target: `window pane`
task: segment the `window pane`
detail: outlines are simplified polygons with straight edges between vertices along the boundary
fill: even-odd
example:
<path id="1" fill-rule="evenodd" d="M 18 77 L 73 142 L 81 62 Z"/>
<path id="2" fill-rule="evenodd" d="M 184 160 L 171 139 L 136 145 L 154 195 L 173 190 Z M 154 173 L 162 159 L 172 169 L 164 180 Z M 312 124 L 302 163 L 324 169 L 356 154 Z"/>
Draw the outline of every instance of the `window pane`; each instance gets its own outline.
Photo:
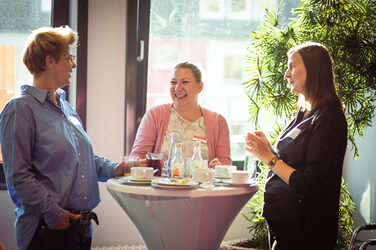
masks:
<path id="1" fill-rule="evenodd" d="M 249 116 L 248 111 L 248 97 L 244 94 L 242 83 L 247 79 L 243 71 L 249 30 L 256 28 L 262 19 L 264 11 L 259 1 L 247 0 L 196 0 L 192 1 L 180 0 L 151 0 L 149 50 L 147 108 L 159 104 L 172 102 L 169 95 L 169 82 L 175 65 L 181 62 L 188 61 L 194 63 L 202 70 L 204 86 L 204 90 L 199 96 L 199 104 L 203 107 L 221 114 L 226 118 L 230 128 L 231 154 L 233 160 L 244 160 L 244 134 L 251 129 L 251 124 L 247 122 Z M 290 0 L 286 2 L 298 2 Z M 285 11 L 289 14 L 289 8 Z"/>
<path id="2" fill-rule="evenodd" d="M 21 85 L 26 83 L 31 85 L 32 77 L 22 62 L 21 56 L 24 43 L 31 30 L 44 26 L 50 26 L 51 14 L 51 0 L 2 0 L 0 8 L 1 9 L 0 22 L 0 109 L 1 111 L 7 101 L 14 96 L 19 94 Z M 0 153 L 0 161 L 2 160 L 1 151 Z"/>

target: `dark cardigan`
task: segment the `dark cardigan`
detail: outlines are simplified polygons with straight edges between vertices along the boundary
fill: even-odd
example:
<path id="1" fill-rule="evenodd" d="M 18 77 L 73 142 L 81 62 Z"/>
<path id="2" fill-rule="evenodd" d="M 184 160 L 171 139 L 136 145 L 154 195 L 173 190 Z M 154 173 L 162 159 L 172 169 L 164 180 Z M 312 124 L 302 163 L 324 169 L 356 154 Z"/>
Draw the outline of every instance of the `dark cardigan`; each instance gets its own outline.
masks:
<path id="1" fill-rule="evenodd" d="M 347 123 L 339 103 L 335 101 L 330 101 L 312 110 L 304 118 L 304 113 L 300 111 L 278 138 L 275 145 L 275 151 L 282 160 L 290 166 L 296 169 L 290 176 L 289 185 L 284 182 L 270 170 L 268 174 L 268 179 L 265 185 L 263 215 L 268 221 L 295 222 L 303 229 L 307 229 L 314 238 L 316 233 L 317 238 L 328 244 L 332 245 L 336 242 L 338 227 L 338 217 L 340 190 L 343 162 L 347 144 Z"/>

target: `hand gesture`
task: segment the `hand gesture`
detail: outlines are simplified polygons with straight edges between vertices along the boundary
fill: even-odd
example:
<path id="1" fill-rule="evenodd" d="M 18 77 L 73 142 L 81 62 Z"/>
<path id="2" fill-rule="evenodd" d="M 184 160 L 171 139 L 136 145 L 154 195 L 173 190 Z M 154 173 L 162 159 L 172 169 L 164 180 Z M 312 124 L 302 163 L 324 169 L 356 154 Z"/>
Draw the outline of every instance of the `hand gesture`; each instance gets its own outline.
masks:
<path id="1" fill-rule="evenodd" d="M 52 228 L 52 230 L 63 230 L 69 227 L 70 225 L 70 220 L 76 220 L 80 218 L 82 216 L 78 214 L 74 214 L 68 211 L 66 211 L 66 213 L 63 219 L 56 227 Z"/>
<path id="2" fill-rule="evenodd" d="M 247 133 L 246 138 L 245 136 L 246 142 L 246 150 L 248 151 L 260 160 L 266 163 L 268 163 L 268 161 L 274 157 L 274 155 L 272 147 L 269 141 L 265 135 L 262 131 L 256 131 L 252 133 Z"/>
<path id="3" fill-rule="evenodd" d="M 215 158 L 211 160 L 209 164 L 210 169 L 211 168 L 215 168 L 216 165 L 222 165 L 222 161 L 221 163 L 220 160 L 217 158 Z"/>

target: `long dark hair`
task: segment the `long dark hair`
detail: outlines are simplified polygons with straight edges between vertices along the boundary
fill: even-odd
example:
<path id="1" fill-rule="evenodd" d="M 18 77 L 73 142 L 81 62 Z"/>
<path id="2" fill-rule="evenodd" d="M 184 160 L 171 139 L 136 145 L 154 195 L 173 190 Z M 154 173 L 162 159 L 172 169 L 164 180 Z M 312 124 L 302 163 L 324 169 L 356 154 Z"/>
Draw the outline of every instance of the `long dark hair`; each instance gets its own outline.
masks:
<path id="1" fill-rule="evenodd" d="M 300 102 L 303 97 L 305 102 L 306 103 L 313 108 L 318 106 L 330 100 L 336 100 L 341 106 L 341 102 L 336 92 L 334 79 L 333 64 L 332 59 L 327 49 L 324 45 L 318 43 L 312 42 L 307 42 L 300 45 L 294 47 L 290 49 L 287 53 L 288 56 L 290 56 L 297 51 L 301 56 L 306 69 L 307 75 L 304 91 L 304 96 L 300 96 Z M 307 108 L 307 104 L 303 106 Z"/>

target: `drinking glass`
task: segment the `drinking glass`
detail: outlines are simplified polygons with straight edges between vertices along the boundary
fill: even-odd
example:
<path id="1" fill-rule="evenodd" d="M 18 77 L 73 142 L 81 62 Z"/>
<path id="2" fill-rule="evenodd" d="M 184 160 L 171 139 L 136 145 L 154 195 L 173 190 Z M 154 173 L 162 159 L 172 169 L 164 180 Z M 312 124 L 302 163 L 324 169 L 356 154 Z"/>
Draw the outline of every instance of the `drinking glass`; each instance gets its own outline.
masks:
<path id="1" fill-rule="evenodd" d="M 248 176 L 249 180 L 251 180 L 255 178 L 256 176 L 256 170 L 257 164 L 256 159 L 253 155 L 248 153 L 245 158 L 243 170 L 249 171 L 247 172 L 249 173 Z"/>
<path id="2" fill-rule="evenodd" d="M 161 178 L 168 178 L 170 177 L 169 170 L 168 161 L 166 161 L 161 165 L 163 166 L 162 169 L 161 174 Z"/>
<path id="3" fill-rule="evenodd" d="M 127 172 L 124 172 L 124 176 L 130 176 L 131 174 L 130 169 L 133 167 L 138 167 L 138 165 L 139 157 L 137 156 L 124 156 L 124 160 L 128 166 L 131 166 L 125 170 Z"/>
<path id="4" fill-rule="evenodd" d="M 191 178 L 192 176 L 192 160 L 191 158 L 188 158 L 184 159 L 185 166 L 184 169 L 184 177 L 187 178 Z"/>
<path id="5" fill-rule="evenodd" d="M 153 175 L 157 176 L 161 176 L 162 172 L 163 160 L 163 154 L 161 153 L 147 153 L 146 156 L 146 162 L 148 167 L 153 167 L 154 170 L 157 170 L 157 172 Z"/>

